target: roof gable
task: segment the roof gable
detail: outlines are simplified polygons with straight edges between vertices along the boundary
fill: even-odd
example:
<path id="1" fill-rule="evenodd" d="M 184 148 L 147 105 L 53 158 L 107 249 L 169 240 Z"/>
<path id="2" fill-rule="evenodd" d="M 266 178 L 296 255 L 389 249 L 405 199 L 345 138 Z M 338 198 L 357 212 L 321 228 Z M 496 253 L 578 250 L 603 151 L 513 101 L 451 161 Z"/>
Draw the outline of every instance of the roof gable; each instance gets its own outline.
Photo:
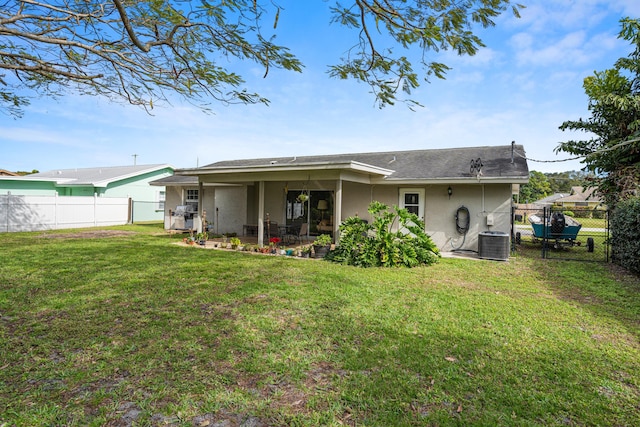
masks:
<path id="1" fill-rule="evenodd" d="M 55 180 L 58 185 L 71 186 L 76 186 L 85 185 L 97 187 L 106 187 L 111 183 L 168 168 L 173 170 L 173 167 L 167 164 L 154 164 L 150 165 L 119 166 L 111 167 L 82 168 L 53 170 L 29 175 L 29 179 L 34 179 Z"/>

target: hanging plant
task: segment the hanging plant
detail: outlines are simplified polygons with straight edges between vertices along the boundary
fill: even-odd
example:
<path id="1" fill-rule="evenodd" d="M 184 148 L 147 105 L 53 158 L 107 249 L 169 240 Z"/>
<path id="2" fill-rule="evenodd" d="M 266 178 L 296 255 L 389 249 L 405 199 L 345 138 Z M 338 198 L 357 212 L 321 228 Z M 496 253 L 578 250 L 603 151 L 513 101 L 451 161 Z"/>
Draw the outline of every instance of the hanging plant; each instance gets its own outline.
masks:
<path id="1" fill-rule="evenodd" d="M 298 195 L 297 200 L 297 201 L 301 203 L 305 203 L 309 199 L 309 195 L 305 194 L 306 193 L 302 193 Z"/>

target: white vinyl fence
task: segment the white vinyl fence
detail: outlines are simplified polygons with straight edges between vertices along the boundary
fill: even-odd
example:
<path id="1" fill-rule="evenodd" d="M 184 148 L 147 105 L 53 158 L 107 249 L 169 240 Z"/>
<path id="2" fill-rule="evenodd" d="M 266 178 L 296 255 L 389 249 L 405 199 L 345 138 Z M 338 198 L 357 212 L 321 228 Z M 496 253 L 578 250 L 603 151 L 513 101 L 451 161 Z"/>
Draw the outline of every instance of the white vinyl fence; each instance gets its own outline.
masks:
<path id="1" fill-rule="evenodd" d="M 129 222 L 130 204 L 129 198 L 124 197 L 118 198 L 103 197 L 57 196 L 30 196 L 5 194 L 0 196 L 0 232 L 9 232 L 32 231 L 116 225 L 122 225 Z"/>

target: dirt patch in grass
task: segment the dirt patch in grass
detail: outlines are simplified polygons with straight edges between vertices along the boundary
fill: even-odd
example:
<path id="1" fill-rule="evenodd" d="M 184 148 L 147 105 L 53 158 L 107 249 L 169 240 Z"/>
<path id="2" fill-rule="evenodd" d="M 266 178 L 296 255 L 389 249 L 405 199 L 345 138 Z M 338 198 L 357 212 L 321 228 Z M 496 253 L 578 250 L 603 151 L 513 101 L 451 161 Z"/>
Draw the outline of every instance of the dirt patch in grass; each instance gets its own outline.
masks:
<path id="1" fill-rule="evenodd" d="M 638 285 L 640 277 L 634 274 L 630 271 L 621 266 L 613 263 L 606 264 L 607 265 L 611 274 L 615 277 L 618 282 L 636 286 L 639 287 Z"/>
<path id="2" fill-rule="evenodd" d="M 132 231 L 114 230 L 92 230 L 90 231 L 72 232 L 66 233 L 44 234 L 41 235 L 40 238 L 52 239 L 78 239 L 85 238 L 89 239 L 102 238 L 118 237 L 134 235 L 137 233 Z"/>

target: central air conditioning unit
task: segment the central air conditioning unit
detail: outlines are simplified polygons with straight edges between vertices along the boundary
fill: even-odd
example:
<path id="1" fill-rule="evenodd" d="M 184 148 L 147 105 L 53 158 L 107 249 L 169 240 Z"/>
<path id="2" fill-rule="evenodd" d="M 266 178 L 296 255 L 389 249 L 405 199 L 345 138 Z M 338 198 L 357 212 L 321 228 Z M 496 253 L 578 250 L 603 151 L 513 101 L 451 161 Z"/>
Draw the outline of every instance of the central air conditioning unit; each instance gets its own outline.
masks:
<path id="1" fill-rule="evenodd" d="M 507 261 L 510 253 L 510 239 L 508 233 L 495 231 L 485 231 L 479 233 L 478 242 L 478 256 L 483 259 L 500 260 Z"/>

